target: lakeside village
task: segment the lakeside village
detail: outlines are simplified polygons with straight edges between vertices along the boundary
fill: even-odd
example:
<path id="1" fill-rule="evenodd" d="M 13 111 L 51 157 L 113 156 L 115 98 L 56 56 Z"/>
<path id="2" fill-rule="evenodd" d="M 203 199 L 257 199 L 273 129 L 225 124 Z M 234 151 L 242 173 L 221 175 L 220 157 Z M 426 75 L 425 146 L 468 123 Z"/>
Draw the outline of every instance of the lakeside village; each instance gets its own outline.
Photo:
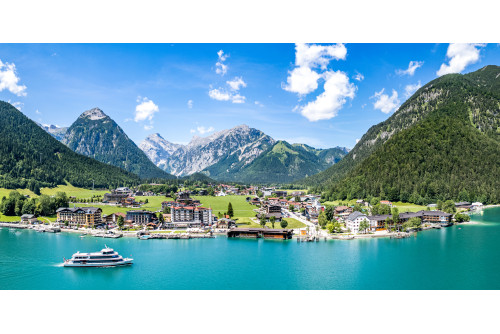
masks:
<path id="1" fill-rule="evenodd" d="M 316 194 L 308 194 L 304 191 L 289 191 L 263 187 L 237 187 L 221 184 L 207 189 L 173 192 L 169 194 L 135 190 L 125 187 L 117 188 L 106 194 L 97 203 L 92 199 L 94 206 L 76 206 L 76 198 L 66 198 L 65 193 L 57 193 L 55 201 L 65 205 L 56 207 L 56 220 L 49 223 L 39 219 L 36 214 L 23 214 L 18 222 L 0 222 L 0 226 L 15 228 L 29 228 L 44 232 L 76 232 L 97 237 L 116 238 L 124 236 L 136 236 L 141 239 L 181 239 L 214 237 L 214 234 L 223 234 L 230 238 L 253 238 L 290 239 L 294 236 L 299 241 L 317 241 L 321 239 L 348 239 L 372 237 L 385 237 L 400 238 L 407 237 L 418 231 L 449 226 L 455 223 L 461 223 L 470 221 L 467 213 L 482 208 L 484 204 L 464 202 L 456 203 L 449 201 L 428 205 L 426 209 L 415 212 L 400 212 L 390 201 L 373 198 L 369 201 L 360 199 L 350 206 L 346 202 L 336 206 L 321 204 L 321 196 Z M 250 218 L 250 224 L 246 223 L 240 224 L 234 216 L 234 209 L 229 201 L 226 212 L 214 212 L 211 207 L 204 207 L 199 199 L 193 199 L 191 195 L 204 196 L 215 196 L 222 200 L 229 195 L 243 196 L 254 209 L 255 217 Z M 162 207 L 155 211 L 141 209 L 148 201 L 136 202 L 136 196 L 163 196 L 173 199 L 160 202 Z M 113 206 L 124 208 L 124 212 L 117 212 L 106 215 L 100 206 Z M 9 201 L 4 196 L 1 208 L 4 214 Z M 289 226 L 287 219 L 299 223 L 293 228 Z M 73 208 L 68 204 L 73 201 Z"/>

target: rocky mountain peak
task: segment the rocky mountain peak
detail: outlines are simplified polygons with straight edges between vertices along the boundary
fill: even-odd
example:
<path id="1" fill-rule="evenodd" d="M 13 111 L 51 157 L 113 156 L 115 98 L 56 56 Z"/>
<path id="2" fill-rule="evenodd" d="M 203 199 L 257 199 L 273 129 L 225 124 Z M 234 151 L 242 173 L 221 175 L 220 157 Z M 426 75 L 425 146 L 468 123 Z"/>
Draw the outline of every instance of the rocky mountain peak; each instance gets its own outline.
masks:
<path id="1" fill-rule="evenodd" d="M 102 110 L 96 107 L 96 108 L 91 109 L 86 111 L 80 115 L 80 118 L 87 118 L 91 120 L 98 120 L 103 119 L 108 117 Z"/>

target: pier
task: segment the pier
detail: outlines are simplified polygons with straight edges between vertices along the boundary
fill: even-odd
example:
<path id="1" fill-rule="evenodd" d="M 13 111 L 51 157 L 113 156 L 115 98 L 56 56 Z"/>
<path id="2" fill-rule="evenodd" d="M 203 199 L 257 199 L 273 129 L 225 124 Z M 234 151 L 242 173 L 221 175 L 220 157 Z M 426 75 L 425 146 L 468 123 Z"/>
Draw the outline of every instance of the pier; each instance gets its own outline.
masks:
<path id="1" fill-rule="evenodd" d="M 291 239 L 293 235 L 293 230 L 289 229 L 276 229 L 254 228 L 234 228 L 227 232 L 227 237 L 230 238 L 256 238 L 254 239 L 260 238 L 269 239 L 284 240 Z"/>

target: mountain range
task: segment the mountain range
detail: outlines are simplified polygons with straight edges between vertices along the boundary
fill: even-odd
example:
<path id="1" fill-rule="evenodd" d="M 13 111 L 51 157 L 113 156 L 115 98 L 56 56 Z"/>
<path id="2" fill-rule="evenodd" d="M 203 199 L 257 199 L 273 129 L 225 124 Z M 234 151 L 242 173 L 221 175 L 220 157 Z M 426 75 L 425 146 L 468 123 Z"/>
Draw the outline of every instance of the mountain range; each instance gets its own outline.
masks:
<path id="1" fill-rule="evenodd" d="M 361 198 L 368 196 L 376 196 L 425 204 L 438 199 L 450 199 L 496 203 L 500 201 L 500 67 L 490 65 L 469 74 L 449 74 L 436 79 L 423 86 L 412 96 L 387 120 L 370 128 L 353 149 L 338 163 L 322 172 L 299 181 L 303 185 L 318 186 L 327 192 L 327 197 L 332 199 Z"/>
<path id="2" fill-rule="evenodd" d="M 195 136 L 188 145 L 173 144 L 167 141 L 158 133 L 148 136 L 139 146 L 155 164 L 168 172 L 178 176 L 188 175 L 199 172 L 217 180 L 225 181 L 267 183 L 288 183 L 323 170 L 340 160 L 349 151 L 345 148 L 315 149 L 303 144 L 289 144 L 283 141 L 277 141 L 261 131 L 245 125 L 241 125 L 230 129 L 221 131 L 204 138 Z"/>

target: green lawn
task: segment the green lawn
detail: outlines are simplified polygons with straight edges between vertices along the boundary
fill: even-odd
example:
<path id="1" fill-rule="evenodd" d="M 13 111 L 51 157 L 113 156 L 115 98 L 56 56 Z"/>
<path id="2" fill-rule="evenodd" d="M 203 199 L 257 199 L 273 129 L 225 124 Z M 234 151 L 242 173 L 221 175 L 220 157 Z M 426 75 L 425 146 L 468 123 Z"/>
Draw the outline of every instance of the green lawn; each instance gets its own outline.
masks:
<path id="1" fill-rule="evenodd" d="M 20 216 L 8 216 L 2 215 L 0 212 L 0 221 L 3 222 L 19 222 L 20 220 Z"/>
<path id="2" fill-rule="evenodd" d="M 255 217 L 255 212 L 253 211 L 256 207 L 245 201 L 247 196 L 241 195 L 231 195 L 229 196 L 222 196 L 218 197 L 206 196 L 192 196 L 196 199 L 200 200 L 203 207 L 211 207 L 214 215 L 218 217 L 218 212 L 222 213 L 227 212 L 228 204 L 230 201 L 233 208 L 234 214 L 234 218 L 245 217 Z"/>
<path id="3" fill-rule="evenodd" d="M 148 203 L 141 206 L 141 209 L 146 210 L 154 211 L 161 210 L 161 203 L 165 201 L 173 201 L 173 199 L 169 197 L 161 196 L 136 196 L 135 198 L 137 202 L 141 201 L 144 202 L 147 198 L 148 202 Z"/>

